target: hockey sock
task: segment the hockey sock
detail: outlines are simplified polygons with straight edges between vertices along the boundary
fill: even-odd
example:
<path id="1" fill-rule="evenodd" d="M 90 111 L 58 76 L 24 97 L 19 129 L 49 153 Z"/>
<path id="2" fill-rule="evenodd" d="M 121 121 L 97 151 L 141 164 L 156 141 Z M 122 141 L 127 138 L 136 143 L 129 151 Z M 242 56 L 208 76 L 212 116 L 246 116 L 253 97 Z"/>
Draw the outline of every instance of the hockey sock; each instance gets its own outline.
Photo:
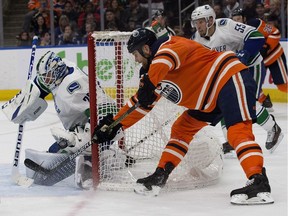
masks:
<path id="1" fill-rule="evenodd" d="M 260 146 L 255 142 L 255 138 L 252 132 L 252 121 L 244 121 L 246 122 L 241 122 L 236 124 L 229 127 L 228 132 L 228 142 L 232 145 L 235 150 L 240 163 L 247 177 L 248 178 L 253 175 L 257 173 L 261 173 L 261 172 L 263 165 L 263 159 L 262 150 Z"/>
<path id="2" fill-rule="evenodd" d="M 256 115 L 257 113 L 257 124 L 261 126 L 262 127 L 267 131 L 270 131 L 275 124 L 275 122 L 271 115 L 268 113 L 267 109 L 261 106 L 257 106 Z"/>

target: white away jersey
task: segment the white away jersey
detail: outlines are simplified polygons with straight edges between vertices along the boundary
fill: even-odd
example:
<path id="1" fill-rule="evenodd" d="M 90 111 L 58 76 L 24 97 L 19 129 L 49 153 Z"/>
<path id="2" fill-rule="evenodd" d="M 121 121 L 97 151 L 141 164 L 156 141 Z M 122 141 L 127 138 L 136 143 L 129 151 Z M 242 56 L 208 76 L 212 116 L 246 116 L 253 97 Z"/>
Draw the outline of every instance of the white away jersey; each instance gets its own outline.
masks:
<path id="1" fill-rule="evenodd" d="M 77 67 L 73 63 L 66 60 L 63 60 L 68 67 L 73 71 L 65 77 L 59 86 L 52 90 L 53 97 L 54 101 L 55 109 L 65 129 L 70 129 L 78 125 L 84 125 L 88 121 L 88 117 L 85 114 L 85 110 L 89 109 L 89 97 L 88 76 L 84 72 Z"/>
<path id="2" fill-rule="evenodd" d="M 245 38 L 248 37 L 251 31 L 255 30 L 255 28 L 251 26 L 236 22 L 230 19 L 224 18 L 220 18 L 222 19 L 216 19 L 215 24 L 216 22 L 216 29 L 213 35 L 208 39 L 204 38 L 199 35 L 198 31 L 193 35 L 192 39 L 198 42 L 211 49 L 218 51 L 233 51 L 235 52 L 243 49 Z M 254 60 L 252 65 L 259 64 L 262 60 L 263 59 L 260 54 L 257 57 L 257 61 Z"/>

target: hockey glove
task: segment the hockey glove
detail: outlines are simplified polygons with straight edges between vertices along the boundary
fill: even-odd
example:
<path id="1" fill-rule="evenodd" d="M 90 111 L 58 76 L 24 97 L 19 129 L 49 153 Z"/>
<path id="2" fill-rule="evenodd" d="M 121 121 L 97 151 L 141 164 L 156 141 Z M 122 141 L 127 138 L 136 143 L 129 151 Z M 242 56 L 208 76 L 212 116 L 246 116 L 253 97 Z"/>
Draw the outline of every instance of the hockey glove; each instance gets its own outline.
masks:
<path id="1" fill-rule="evenodd" d="M 68 153 L 70 154 L 75 152 L 80 148 L 86 143 L 90 141 L 90 123 L 86 123 L 85 126 L 78 126 L 73 130 L 75 131 L 68 131 L 60 128 L 54 127 L 50 129 L 52 134 L 56 141 L 49 149 L 48 151 L 52 153 Z M 87 148 L 85 152 L 83 153 L 87 154 L 90 154 L 91 150 L 91 148 Z"/>
<path id="2" fill-rule="evenodd" d="M 137 94 L 138 101 L 142 107 L 146 108 L 150 105 L 155 101 L 157 97 L 154 91 L 156 88 L 154 85 L 150 80 L 147 74 L 144 74 L 141 78 L 139 88 Z"/>
<path id="3" fill-rule="evenodd" d="M 269 49 L 270 51 L 270 46 L 266 43 L 265 43 L 260 51 L 260 55 L 261 54 L 263 58 L 266 58 L 268 54 Z"/>
<path id="4" fill-rule="evenodd" d="M 95 140 L 99 143 L 101 143 L 111 141 L 115 138 L 118 133 L 119 129 L 123 126 L 120 123 L 113 127 L 113 128 L 109 130 L 106 128 L 114 122 L 113 115 L 114 114 L 109 114 L 106 116 L 101 120 L 100 121 L 98 125 L 95 129 L 93 135 L 93 140 Z"/>
<path id="5" fill-rule="evenodd" d="M 248 64 L 249 66 L 249 60 L 250 56 L 248 52 L 245 50 L 239 50 L 241 51 L 237 51 L 236 54 L 236 55 L 243 64 L 247 66 Z"/>

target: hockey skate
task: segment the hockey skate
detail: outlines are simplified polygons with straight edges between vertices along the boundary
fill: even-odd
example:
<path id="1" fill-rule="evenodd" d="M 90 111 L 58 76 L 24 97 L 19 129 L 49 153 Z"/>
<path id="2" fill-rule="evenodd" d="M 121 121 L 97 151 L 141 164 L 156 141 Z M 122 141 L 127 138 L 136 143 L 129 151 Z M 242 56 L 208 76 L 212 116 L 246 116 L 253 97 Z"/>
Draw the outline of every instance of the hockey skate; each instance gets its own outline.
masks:
<path id="1" fill-rule="evenodd" d="M 169 162 L 165 165 L 165 169 L 161 168 L 158 167 L 155 172 L 151 175 L 147 177 L 140 179 L 138 179 L 136 183 L 137 183 L 136 187 L 134 188 L 134 192 L 138 194 L 149 196 L 158 196 L 160 192 L 161 188 L 163 188 L 165 185 L 170 174 L 174 168 L 174 165 L 170 162 Z"/>
<path id="2" fill-rule="evenodd" d="M 273 112 L 274 111 L 272 102 L 271 101 L 270 96 L 268 93 L 265 99 L 262 103 L 262 106 L 266 108 L 268 111 L 269 112 Z"/>
<path id="3" fill-rule="evenodd" d="M 230 195 L 232 204 L 241 205 L 246 205 L 267 204 L 271 204 L 275 202 L 271 196 L 271 190 L 268 179 L 266 175 L 266 171 L 264 167 L 262 170 L 262 174 L 256 174 L 252 176 L 251 177 L 248 181 L 245 187 L 238 189 L 232 191 Z"/>
<path id="4" fill-rule="evenodd" d="M 231 145 L 227 142 L 223 143 L 222 145 L 224 156 L 224 157 L 230 159 L 237 158 L 235 151 Z"/>
<path id="5" fill-rule="evenodd" d="M 92 170 L 91 157 L 89 156 L 80 155 L 76 158 L 75 177 L 75 184 L 80 188 L 86 190 L 92 189 L 93 187 L 92 174 Z"/>
<path id="6" fill-rule="evenodd" d="M 265 145 L 266 149 L 270 151 L 270 153 L 274 153 L 273 152 L 278 146 L 282 140 L 284 136 L 281 129 L 277 123 L 275 122 L 275 123 L 271 130 L 269 131 L 268 131 L 266 143 Z M 274 121 L 275 121 L 274 116 L 272 115 L 271 115 Z"/>

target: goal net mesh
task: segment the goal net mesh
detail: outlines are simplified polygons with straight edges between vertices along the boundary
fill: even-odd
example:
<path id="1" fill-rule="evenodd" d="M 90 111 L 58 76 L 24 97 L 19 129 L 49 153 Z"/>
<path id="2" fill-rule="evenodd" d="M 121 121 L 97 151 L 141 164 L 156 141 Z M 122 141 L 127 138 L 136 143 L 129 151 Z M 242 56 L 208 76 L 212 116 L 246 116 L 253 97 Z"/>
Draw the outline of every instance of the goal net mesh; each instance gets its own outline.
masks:
<path id="1" fill-rule="evenodd" d="M 97 144 L 93 144 L 92 149 L 92 154 L 94 183 L 98 188 L 106 190 L 128 191 L 133 190 L 137 179 L 145 177 L 151 174 L 155 171 L 163 150 L 169 139 L 171 126 L 176 119 L 185 109 L 176 105 L 164 98 L 161 98 L 152 111 L 148 113 L 145 117 L 129 128 L 124 131 L 124 137 L 114 142 Z M 91 128 L 94 128 L 101 119 L 109 113 L 117 114 L 116 113 L 138 89 L 140 65 L 135 62 L 133 55 L 129 54 L 126 47 L 131 32 L 94 32 L 89 39 L 88 44 L 89 74 L 89 87 L 91 120 Z M 206 186 L 215 183 L 221 175 L 223 165 L 221 153 L 222 153 L 220 142 L 208 126 L 199 131 L 189 146 L 189 150 L 184 159 L 171 174 L 163 190 L 169 191 L 174 190 L 189 189 Z"/>

